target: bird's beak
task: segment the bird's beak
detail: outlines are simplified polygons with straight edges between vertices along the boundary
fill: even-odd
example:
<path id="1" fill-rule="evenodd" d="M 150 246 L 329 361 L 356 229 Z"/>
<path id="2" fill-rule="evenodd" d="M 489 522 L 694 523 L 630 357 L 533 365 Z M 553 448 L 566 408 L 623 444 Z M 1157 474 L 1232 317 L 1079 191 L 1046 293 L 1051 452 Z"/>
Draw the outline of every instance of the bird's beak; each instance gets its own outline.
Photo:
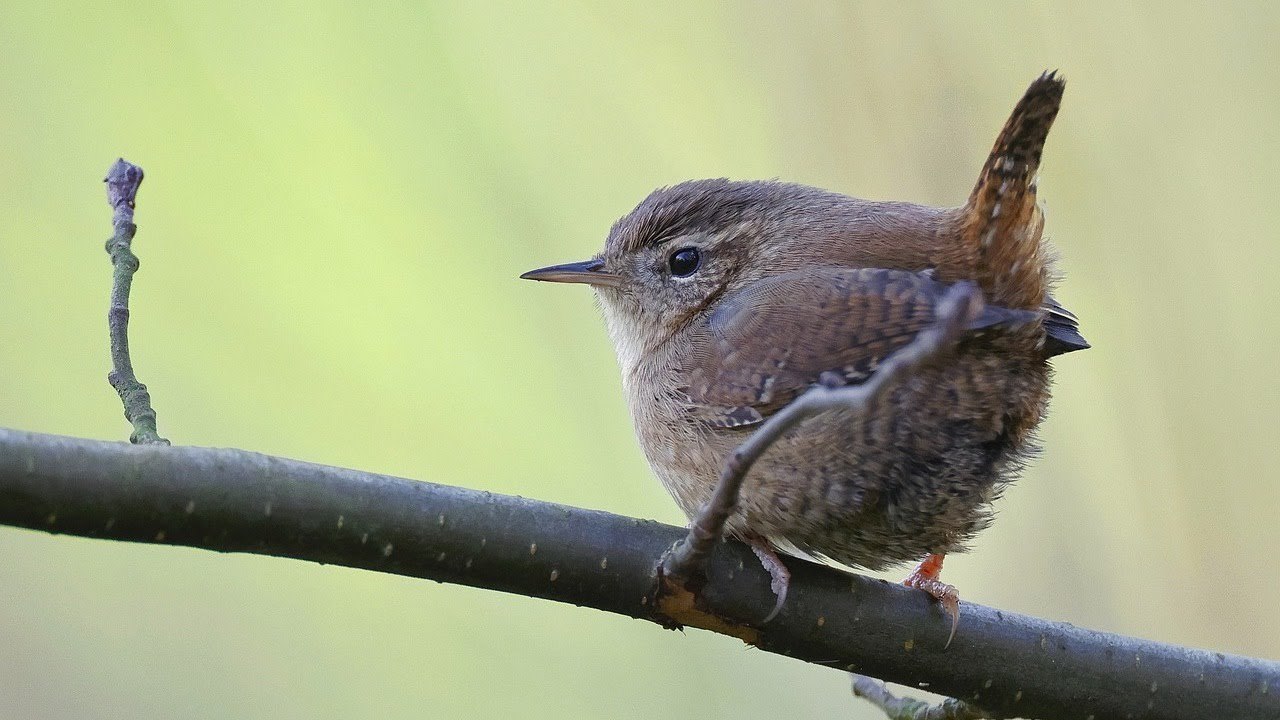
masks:
<path id="1" fill-rule="evenodd" d="M 520 279 L 566 283 L 581 283 L 597 286 L 605 286 L 616 287 L 621 284 L 621 279 L 618 275 L 604 271 L 604 263 L 599 258 L 585 261 L 551 266 L 530 271 L 521 275 Z"/>

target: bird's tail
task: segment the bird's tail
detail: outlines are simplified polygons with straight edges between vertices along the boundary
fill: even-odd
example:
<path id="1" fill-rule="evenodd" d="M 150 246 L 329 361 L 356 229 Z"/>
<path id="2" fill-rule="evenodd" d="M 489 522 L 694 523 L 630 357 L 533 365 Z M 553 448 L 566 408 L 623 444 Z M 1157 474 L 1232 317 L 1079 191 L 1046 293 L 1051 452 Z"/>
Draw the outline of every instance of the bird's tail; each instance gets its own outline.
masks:
<path id="1" fill-rule="evenodd" d="M 1041 153 L 1049 131 L 1058 112 L 1065 82 L 1053 72 L 1046 72 L 1032 83 L 1016 106 L 998 137 L 969 200 L 960 212 L 961 228 L 956 243 L 946 251 L 948 255 L 940 265 L 950 274 L 975 280 L 983 290 L 989 303 L 1017 309 L 1038 309 L 1046 299 L 1050 280 L 1049 254 L 1040 244 L 1044 219 L 1036 200 L 1036 182 Z"/>

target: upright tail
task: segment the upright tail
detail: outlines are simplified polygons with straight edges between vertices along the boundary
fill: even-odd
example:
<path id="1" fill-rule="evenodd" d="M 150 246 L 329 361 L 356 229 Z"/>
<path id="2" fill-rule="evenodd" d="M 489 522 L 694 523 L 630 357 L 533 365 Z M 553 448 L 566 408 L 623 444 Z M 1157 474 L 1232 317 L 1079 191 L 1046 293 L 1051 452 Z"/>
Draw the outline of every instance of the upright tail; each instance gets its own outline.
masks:
<path id="1" fill-rule="evenodd" d="M 1060 106 L 1065 83 L 1052 72 L 1046 72 L 1034 81 L 1017 104 L 997 139 L 968 201 L 960 211 L 960 232 L 939 262 L 939 272 L 943 279 L 972 279 L 983 289 L 988 302 L 1016 309 L 1037 309 L 1046 301 L 1049 282 L 1049 255 L 1040 245 L 1044 219 L 1036 201 L 1037 174 L 1043 146 Z"/>

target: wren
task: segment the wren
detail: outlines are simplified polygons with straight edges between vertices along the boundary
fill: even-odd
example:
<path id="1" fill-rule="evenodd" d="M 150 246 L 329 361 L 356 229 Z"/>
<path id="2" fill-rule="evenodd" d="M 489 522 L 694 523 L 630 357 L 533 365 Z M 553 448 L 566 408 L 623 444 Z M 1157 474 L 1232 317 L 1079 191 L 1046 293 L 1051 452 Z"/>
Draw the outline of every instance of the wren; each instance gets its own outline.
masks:
<path id="1" fill-rule="evenodd" d="M 1075 318 L 1051 297 L 1053 254 L 1042 239 L 1044 217 L 1035 197 L 1042 148 L 1060 104 L 1065 83 L 1052 72 L 1032 82 L 1003 128 L 966 204 L 949 208 L 860 199 L 812 187 L 775 181 L 697 180 L 657 190 L 612 226 L 603 250 L 591 260 L 533 270 L 523 279 L 590 284 L 597 293 L 621 367 L 623 384 L 639 441 L 652 468 L 686 515 L 693 517 L 708 500 L 727 456 L 764 420 L 813 386 L 864 383 L 884 359 L 933 322 L 938 301 L 951 284 L 967 280 L 979 288 L 986 306 L 959 344 L 891 391 L 874 417 L 835 410 L 811 418 L 769 448 L 747 476 L 727 533 L 752 544 L 771 572 L 786 572 L 773 550 L 874 570 L 921 560 L 906 582 L 941 599 L 955 619 L 956 591 L 938 579 L 943 556 L 959 550 L 992 520 L 992 503 L 1028 460 L 1050 394 L 1050 357 L 1087 347 Z"/>

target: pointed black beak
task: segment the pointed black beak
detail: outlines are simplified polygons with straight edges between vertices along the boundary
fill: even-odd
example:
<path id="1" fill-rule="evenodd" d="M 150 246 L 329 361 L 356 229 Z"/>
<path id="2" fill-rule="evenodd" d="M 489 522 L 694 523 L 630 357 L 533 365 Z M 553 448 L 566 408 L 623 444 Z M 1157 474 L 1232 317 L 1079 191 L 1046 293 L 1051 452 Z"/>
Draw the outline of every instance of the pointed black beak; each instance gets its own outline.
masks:
<path id="1" fill-rule="evenodd" d="M 551 266 L 530 271 L 521 275 L 520 279 L 567 283 L 581 283 L 593 285 L 616 287 L 621 284 L 621 278 L 617 275 L 605 271 L 603 262 L 597 259 Z"/>

